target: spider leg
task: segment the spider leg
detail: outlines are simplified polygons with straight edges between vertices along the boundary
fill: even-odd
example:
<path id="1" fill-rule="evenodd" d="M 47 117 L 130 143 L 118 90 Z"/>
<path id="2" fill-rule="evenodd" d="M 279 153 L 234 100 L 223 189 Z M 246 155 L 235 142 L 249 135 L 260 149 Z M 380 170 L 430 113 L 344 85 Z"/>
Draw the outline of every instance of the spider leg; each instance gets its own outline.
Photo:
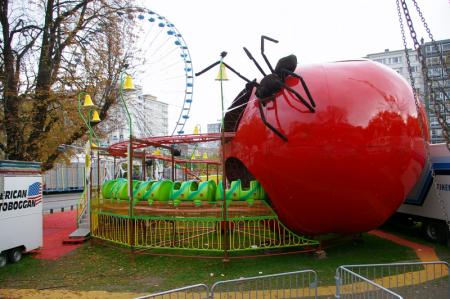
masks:
<path id="1" fill-rule="evenodd" d="M 230 66 L 224 62 L 222 62 L 224 66 L 234 73 L 239 77 L 248 83 L 256 84 L 255 83 L 257 82 L 251 83 L 254 81 L 251 81 L 247 78 L 245 77 L 235 70 Z M 215 66 L 221 63 L 219 62 L 221 61 L 217 61 L 204 69 L 201 71 L 195 74 L 195 76 L 199 76 L 208 71 Z"/>
<path id="2" fill-rule="evenodd" d="M 278 43 L 278 41 L 269 37 L 262 35 L 261 38 L 261 54 L 263 57 L 271 72 L 271 73 L 275 73 L 275 72 L 268 59 L 264 52 L 264 41 L 267 40 L 271 41 L 275 43 Z"/>
<path id="3" fill-rule="evenodd" d="M 248 83 L 252 83 L 254 81 L 251 81 L 245 77 L 235 70 L 230 66 L 224 62 L 222 62 L 224 66 L 234 73 L 239 77 L 244 80 Z"/>
<path id="4" fill-rule="evenodd" d="M 301 110 L 300 109 L 293 105 L 289 99 L 283 91 L 283 96 L 287 104 L 293 109 L 301 113 L 302 113 L 306 112 Z"/>
<path id="5" fill-rule="evenodd" d="M 312 106 L 312 107 L 316 107 L 315 101 L 314 100 L 311 95 L 306 83 L 302 77 L 294 72 L 284 69 L 281 71 L 284 72 L 284 73 L 292 76 L 296 78 L 300 79 L 302 85 Z"/>
<path id="6" fill-rule="evenodd" d="M 281 128 L 281 125 L 278 114 L 277 103 L 276 101 L 273 101 L 273 106 L 275 114 L 275 118 L 278 126 Z"/>
<path id="7" fill-rule="evenodd" d="M 212 68 L 220 63 L 220 61 L 218 61 L 214 63 L 202 70 L 202 71 L 195 73 L 195 76 L 199 76 L 206 72 Z"/>
<path id="8" fill-rule="evenodd" d="M 264 71 L 256 60 L 252 55 L 249 50 L 245 47 L 243 47 L 243 48 L 245 52 L 249 58 L 251 60 L 252 60 L 258 69 L 262 74 L 263 76 L 267 76 L 266 75 Z"/>
<path id="9" fill-rule="evenodd" d="M 303 103 L 310 111 L 314 113 L 315 112 L 314 107 L 311 106 L 299 93 L 290 87 L 283 83 L 283 87 L 295 95 L 299 101 Z"/>
<path id="10" fill-rule="evenodd" d="M 267 121 L 264 115 L 263 109 L 262 108 L 262 104 L 260 100 L 258 102 L 258 106 L 260 114 L 260 116 L 264 124 L 270 129 L 279 137 L 286 142 L 288 141 L 287 137 L 285 136 L 275 128 L 268 122 Z"/>
<path id="11" fill-rule="evenodd" d="M 249 86 L 254 87 L 258 87 L 261 85 L 255 81 L 257 80 L 255 78 L 254 80 L 246 84 L 246 88 Z"/>

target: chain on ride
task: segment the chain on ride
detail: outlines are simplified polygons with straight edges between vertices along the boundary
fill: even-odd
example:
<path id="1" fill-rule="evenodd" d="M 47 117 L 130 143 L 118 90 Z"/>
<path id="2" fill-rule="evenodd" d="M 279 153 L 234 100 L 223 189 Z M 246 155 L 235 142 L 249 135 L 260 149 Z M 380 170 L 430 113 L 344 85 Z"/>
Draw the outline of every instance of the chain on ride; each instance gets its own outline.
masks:
<path id="1" fill-rule="evenodd" d="M 426 60 L 422 52 L 422 49 L 417 39 L 417 35 L 414 29 L 413 23 L 405 0 L 401 0 L 401 3 L 407 24 L 409 28 L 410 34 L 413 41 L 415 50 L 417 51 L 419 62 L 421 63 L 423 76 L 426 83 L 426 87 L 433 107 L 433 111 L 442 129 L 442 133 L 444 137 L 449 151 L 450 151 L 450 141 L 449 126 L 445 117 L 449 112 L 444 101 L 440 100 L 436 95 L 436 92 L 432 82 L 431 83 L 428 74 L 428 67 L 426 64 Z M 443 76 L 445 74 L 446 79 L 450 81 L 449 76 L 442 53 L 434 39 L 429 27 L 416 1 L 417 0 L 412 0 L 421 20 L 436 51 L 439 55 L 439 59 L 443 70 Z M 435 82 L 442 92 L 444 100 L 445 98 L 448 102 L 448 96 L 438 80 Z"/>
<path id="2" fill-rule="evenodd" d="M 433 185 L 435 189 L 438 200 L 441 206 L 443 215 L 445 219 L 449 233 L 450 231 L 450 223 L 449 216 L 447 212 L 446 204 L 437 185 L 436 173 L 431 160 L 428 143 L 425 137 L 425 125 L 420 116 L 420 109 L 419 98 L 415 86 L 405 33 L 403 23 L 402 12 L 399 1 L 401 1 L 401 4 L 414 46 L 417 53 L 419 62 L 421 63 L 422 71 L 424 78 L 425 84 L 433 104 L 434 112 L 438 119 L 439 124 L 441 125 L 443 134 L 446 141 L 447 149 L 450 150 L 450 143 L 448 131 L 448 124 L 446 121 L 444 113 L 449 111 L 445 108 L 445 103 L 439 102 L 439 104 L 433 87 L 428 76 L 428 69 L 426 63 L 425 57 L 423 56 L 422 49 L 417 39 L 417 35 L 414 28 L 405 0 L 396 0 L 398 14 L 404 49 L 410 79 L 416 106 L 423 142 L 425 143 L 427 164 L 429 165 L 433 181 Z M 416 0 L 412 0 L 418 12 L 422 22 L 433 44 L 440 56 L 440 61 L 442 66 L 445 70 L 448 79 L 448 74 L 442 54 L 437 45 L 421 11 L 417 4 Z M 444 91 L 444 98 L 448 98 L 447 94 Z"/>
<path id="3" fill-rule="evenodd" d="M 449 130 L 449 125 L 446 120 L 446 116 L 450 114 L 445 101 L 449 102 L 449 97 L 442 86 L 439 81 L 436 80 L 437 88 L 443 96 L 443 102 L 438 98 L 433 90 L 432 94 L 434 98 L 433 106 L 439 123 L 442 128 L 442 132 L 447 144 L 448 149 L 450 150 L 449 135 L 448 128 Z M 416 0 L 412 0 L 419 16 L 430 39 L 435 49 L 439 59 L 440 65 L 443 71 L 443 78 L 442 80 L 445 86 L 445 80 L 450 80 L 448 69 L 446 64 L 446 60 L 443 56 L 443 51 L 440 50 L 438 44 L 437 44 L 425 19 L 422 12 L 419 7 Z M 433 83 L 431 85 L 432 90 L 434 87 Z M 425 82 L 429 82 L 428 80 Z"/>

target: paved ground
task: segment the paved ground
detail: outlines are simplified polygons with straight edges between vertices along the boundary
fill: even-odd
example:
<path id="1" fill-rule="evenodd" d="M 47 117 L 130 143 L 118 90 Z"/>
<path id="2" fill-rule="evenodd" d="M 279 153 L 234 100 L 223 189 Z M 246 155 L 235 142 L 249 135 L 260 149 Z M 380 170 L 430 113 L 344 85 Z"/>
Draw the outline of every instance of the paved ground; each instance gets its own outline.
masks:
<path id="1" fill-rule="evenodd" d="M 38 298 L 43 299 L 59 299 L 63 298 L 68 299 L 128 299 L 135 298 L 146 294 L 132 293 L 116 293 L 104 291 L 83 291 L 49 290 L 21 289 L 0 289 L 0 298 L 15 299 L 34 299 Z"/>
<path id="2" fill-rule="evenodd" d="M 420 260 L 420 261 L 425 262 L 438 261 L 439 259 L 435 251 L 432 247 L 425 245 L 406 240 L 395 235 L 379 230 L 374 230 L 369 233 L 377 236 L 391 241 L 398 244 L 414 249 L 416 253 Z"/>
<path id="3" fill-rule="evenodd" d="M 50 195 L 44 194 L 43 206 L 43 210 L 44 212 L 48 212 L 53 209 L 53 212 L 61 211 L 61 208 L 64 208 L 64 210 L 76 209 L 76 205 L 81 195 L 81 193 L 63 193 L 61 194 L 52 194 Z"/>
<path id="4" fill-rule="evenodd" d="M 61 212 L 53 214 L 48 214 L 44 215 L 43 224 L 43 247 L 37 251 L 39 253 L 34 257 L 41 259 L 55 260 L 75 249 L 81 245 L 62 245 L 63 240 L 67 239 L 70 233 L 72 233 L 76 228 L 76 210 L 73 211 Z"/>

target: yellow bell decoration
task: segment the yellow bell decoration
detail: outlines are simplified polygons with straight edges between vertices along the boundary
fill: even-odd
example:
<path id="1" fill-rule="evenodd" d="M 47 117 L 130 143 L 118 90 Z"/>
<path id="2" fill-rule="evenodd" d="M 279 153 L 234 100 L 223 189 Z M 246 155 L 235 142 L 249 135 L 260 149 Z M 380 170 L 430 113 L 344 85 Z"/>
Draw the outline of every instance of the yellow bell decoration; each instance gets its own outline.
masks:
<path id="1" fill-rule="evenodd" d="M 208 156 L 206 152 L 204 152 L 202 157 L 204 160 L 208 159 Z"/>
<path id="2" fill-rule="evenodd" d="M 227 81 L 228 79 L 227 72 L 226 74 L 226 69 L 224 64 L 220 64 L 220 68 L 217 76 L 215 80 L 218 81 Z"/>
<path id="3" fill-rule="evenodd" d="M 83 108 L 84 107 L 90 107 L 94 106 L 94 104 L 92 100 L 90 95 L 88 94 L 86 94 L 84 100 Z"/>
<path id="4" fill-rule="evenodd" d="M 134 89 L 134 86 L 132 78 L 130 75 L 126 75 L 125 80 L 123 85 L 123 89 L 126 90 L 130 90 Z"/>
<path id="5" fill-rule="evenodd" d="M 98 147 L 95 143 L 91 143 L 91 148 L 97 148 Z"/>
<path id="6" fill-rule="evenodd" d="M 151 154 L 156 155 L 161 155 L 161 151 L 158 149 L 152 152 L 154 153 Z"/>
<path id="7" fill-rule="evenodd" d="M 97 111 L 95 110 L 94 109 L 92 116 L 91 122 L 92 122 L 96 123 L 101 121 L 101 120 Z"/>

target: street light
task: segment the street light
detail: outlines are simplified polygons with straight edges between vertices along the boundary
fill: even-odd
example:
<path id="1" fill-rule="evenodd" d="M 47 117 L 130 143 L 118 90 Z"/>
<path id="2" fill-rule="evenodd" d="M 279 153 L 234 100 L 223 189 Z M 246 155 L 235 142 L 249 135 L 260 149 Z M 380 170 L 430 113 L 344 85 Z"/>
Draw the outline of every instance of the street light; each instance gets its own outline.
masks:
<path id="1" fill-rule="evenodd" d="M 86 154 L 85 159 L 85 173 L 84 184 L 86 204 L 86 211 L 88 214 L 90 232 L 92 232 L 91 223 L 92 223 L 90 215 L 91 215 L 91 208 L 92 178 L 92 169 L 91 164 L 92 152 L 92 148 L 97 146 L 92 143 L 92 137 L 94 136 L 98 144 L 98 138 L 90 123 L 96 123 L 100 122 L 100 118 L 95 105 L 92 100 L 89 94 L 85 92 L 79 92 L 77 99 L 78 99 L 77 104 L 78 112 L 89 132 L 89 147 Z M 84 94 L 84 101 L 82 106 L 81 104 L 81 99 Z M 77 218 L 77 227 L 79 223 Z M 86 189 L 88 190 L 86 193 Z"/>
<path id="2" fill-rule="evenodd" d="M 201 133 L 201 128 L 200 124 L 198 124 L 194 127 L 193 134 L 196 135 L 197 135 Z"/>
<path id="3" fill-rule="evenodd" d="M 129 240 L 132 248 L 133 244 L 132 240 L 132 236 L 134 233 L 134 227 L 132 227 L 132 220 L 133 214 L 132 210 L 133 196 L 132 171 L 133 167 L 132 166 L 133 159 L 132 154 L 133 154 L 132 145 L 133 136 L 132 125 L 132 119 L 128 108 L 123 95 L 123 90 L 134 90 L 134 85 L 131 76 L 122 72 L 120 76 L 119 87 L 119 96 L 126 112 L 127 117 L 128 121 L 129 131 L 129 142 L 127 152 L 127 167 L 128 169 L 127 174 L 128 186 L 129 208 Z"/>
<path id="4" fill-rule="evenodd" d="M 130 90 L 134 89 L 134 85 L 131 76 L 127 74 L 122 73 L 120 77 L 119 93 L 121 101 L 123 105 L 126 112 L 128 122 L 129 130 L 129 137 L 128 152 L 127 150 L 128 156 L 128 172 L 127 170 L 128 178 L 128 184 L 129 184 L 128 192 L 130 203 L 132 200 L 133 193 L 132 186 L 132 160 L 133 162 L 132 153 L 132 141 L 133 137 L 132 124 L 132 119 L 127 105 L 124 98 L 123 94 L 123 90 Z M 124 77 L 125 74 L 125 79 Z"/>
<path id="5" fill-rule="evenodd" d="M 123 85 L 123 89 L 128 90 L 132 90 L 134 89 L 134 85 L 132 79 L 132 77 L 130 75 L 126 74 L 125 79 Z"/>
<path id="6" fill-rule="evenodd" d="M 89 94 L 85 94 L 85 97 L 83 107 L 91 107 L 95 106 Z M 82 94 L 81 92 L 80 94 Z"/>
<path id="7" fill-rule="evenodd" d="M 224 101 L 223 82 L 229 80 L 225 71 L 226 69 L 223 61 L 226 55 L 226 51 L 221 53 L 221 58 L 219 61 L 219 71 L 215 81 L 220 81 L 221 103 L 221 110 L 222 114 L 221 123 L 221 138 L 222 160 L 222 176 L 223 198 L 223 216 L 225 223 L 224 233 L 225 237 L 224 248 L 224 261 L 228 261 L 228 249 L 229 245 L 228 240 L 228 211 L 226 197 L 226 185 L 225 152 L 225 129 L 224 122 L 225 114 Z"/>
<path id="8" fill-rule="evenodd" d="M 96 134 L 91 125 L 91 123 L 97 123 L 101 121 L 98 113 L 96 109 L 96 105 L 93 102 L 89 94 L 85 92 L 80 92 L 78 95 L 78 112 L 83 121 L 88 129 L 89 133 L 89 144 L 92 148 L 92 136 L 94 136 L 98 144 L 98 138 Z M 81 104 L 81 99 L 84 94 L 84 101 L 82 106 Z M 82 111 L 86 111 L 86 117 L 84 112 Z"/>
<path id="9" fill-rule="evenodd" d="M 217 76 L 215 80 L 220 82 L 221 107 L 222 109 L 221 131 L 222 165 L 222 170 L 223 202 L 223 219 L 225 223 L 224 232 L 224 261 L 228 261 L 228 245 L 229 247 L 228 238 L 228 228 L 227 230 L 228 222 L 228 217 L 226 197 L 226 188 L 225 149 L 225 136 L 224 117 L 225 115 L 224 102 L 223 81 L 227 81 L 228 77 L 225 71 L 227 67 L 236 74 L 242 78 L 242 76 L 231 68 L 226 65 L 223 61 L 227 54 L 227 52 L 222 52 L 220 55 L 220 60 L 212 64 L 196 74 L 198 76 L 206 72 L 214 67 L 214 66 L 219 65 L 219 71 Z"/>

